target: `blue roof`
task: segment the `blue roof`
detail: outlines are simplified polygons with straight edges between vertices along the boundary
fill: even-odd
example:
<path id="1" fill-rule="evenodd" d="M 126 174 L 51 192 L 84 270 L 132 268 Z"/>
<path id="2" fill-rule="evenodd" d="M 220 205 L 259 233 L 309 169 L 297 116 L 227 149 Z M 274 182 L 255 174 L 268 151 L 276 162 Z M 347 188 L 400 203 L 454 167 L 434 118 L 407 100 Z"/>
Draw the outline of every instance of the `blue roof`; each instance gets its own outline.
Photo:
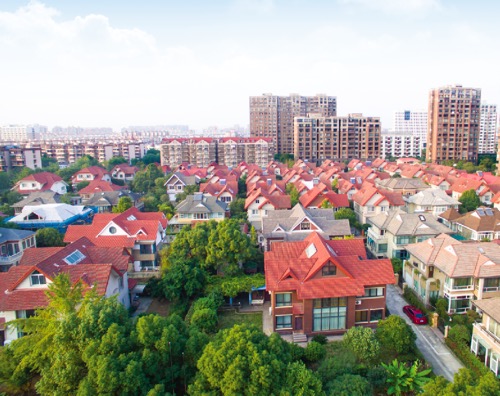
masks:
<path id="1" fill-rule="evenodd" d="M 29 237 L 35 234 L 35 232 L 26 230 L 13 229 L 9 228 L 0 228 L 0 243 L 3 243 L 9 241 L 14 241 L 21 240 L 25 238 Z"/>

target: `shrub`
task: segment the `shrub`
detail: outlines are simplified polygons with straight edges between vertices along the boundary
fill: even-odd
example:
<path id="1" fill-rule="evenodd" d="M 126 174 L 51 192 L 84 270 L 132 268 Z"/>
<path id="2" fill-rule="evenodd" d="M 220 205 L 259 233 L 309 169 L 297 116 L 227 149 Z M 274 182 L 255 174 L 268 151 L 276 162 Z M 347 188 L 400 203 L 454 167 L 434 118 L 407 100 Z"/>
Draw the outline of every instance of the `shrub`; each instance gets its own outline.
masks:
<path id="1" fill-rule="evenodd" d="M 449 338 L 455 342 L 459 344 L 466 345 L 468 345 L 470 342 L 472 334 L 469 330 L 466 325 L 460 324 L 459 324 L 452 326 L 449 330 Z"/>
<path id="2" fill-rule="evenodd" d="M 346 374 L 329 381 L 325 386 L 325 390 L 328 395 L 335 396 L 364 396 L 372 394 L 370 383 L 366 379 L 359 375 Z"/>
<path id="3" fill-rule="evenodd" d="M 379 366 L 378 366 L 368 370 L 366 377 L 367 379 L 370 383 L 375 389 L 383 389 L 386 383 L 387 376 L 387 372 L 386 371 L 383 367 Z"/>
<path id="4" fill-rule="evenodd" d="M 415 291 L 408 287 L 406 287 L 403 295 L 406 301 L 410 304 L 416 307 L 421 310 L 424 314 L 428 314 L 428 311 L 424 303 L 420 299 L 415 292 Z"/>
<path id="5" fill-rule="evenodd" d="M 458 343 L 454 341 L 448 337 L 444 340 L 448 346 L 462 362 L 464 366 L 470 369 L 477 378 L 487 374 L 490 370 L 469 350 L 468 346 Z"/>
<path id="6" fill-rule="evenodd" d="M 305 359 L 310 362 L 315 362 L 320 360 L 326 355 L 326 351 L 325 346 L 317 342 L 313 341 L 311 341 L 307 346 L 305 349 Z"/>
<path id="7" fill-rule="evenodd" d="M 195 326 L 205 333 L 209 333 L 214 332 L 216 328 L 218 323 L 218 319 L 216 310 L 209 308 L 203 308 L 201 309 L 195 310 L 191 318 L 191 325 Z"/>
<path id="8" fill-rule="evenodd" d="M 292 361 L 297 361 L 303 358 L 305 353 L 305 349 L 296 344 L 293 343 L 289 344 L 289 345 L 290 348 L 289 348 L 292 359 Z"/>
<path id="9" fill-rule="evenodd" d="M 393 351 L 399 354 L 403 354 L 415 351 L 416 347 L 415 343 L 416 337 L 415 333 L 402 317 L 395 315 L 391 315 L 387 318 L 378 322 L 376 333 L 376 337 L 380 343 L 381 347 L 387 351 Z"/>
<path id="10" fill-rule="evenodd" d="M 380 344 L 374 334 L 372 329 L 363 327 L 353 327 L 344 334 L 343 343 L 348 350 L 352 351 L 358 360 L 362 362 L 370 362 L 378 357 L 380 350 Z"/>
<path id="11" fill-rule="evenodd" d="M 328 341 L 326 336 L 321 334 L 313 336 L 312 341 L 316 342 L 322 345 L 326 345 Z"/>

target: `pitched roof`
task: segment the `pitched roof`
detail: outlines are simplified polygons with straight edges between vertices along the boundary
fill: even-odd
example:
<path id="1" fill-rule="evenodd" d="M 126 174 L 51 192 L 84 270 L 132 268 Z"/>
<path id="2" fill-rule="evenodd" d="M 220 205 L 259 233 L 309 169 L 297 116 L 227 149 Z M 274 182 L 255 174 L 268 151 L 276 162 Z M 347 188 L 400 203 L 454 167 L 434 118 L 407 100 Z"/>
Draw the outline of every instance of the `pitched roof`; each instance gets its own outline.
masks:
<path id="1" fill-rule="evenodd" d="M 26 221 L 25 218 L 31 214 L 36 214 L 39 218 L 40 221 L 50 221 L 63 222 L 74 216 L 84 214 L 88 209 L 81 205 L 70 205 L 62 203 L 57 204 L 51 204 L 37 205 L 33 206 L 29 205 L 24 206 L 21 213 L 8 221 L 14 222 L 21 222 Z M 31 220 L 28 221 L 35 221 L 35 219 Z"/>
<path id="2" fill-rule="evenodd" d="M 450 187 L 451 190 L 458 193 L 462 193 L 468 190 L 473 190 L 477 191 L 483 184 L 483 182 L 478 180 L 468 179 L 469 178 L 459 177 Z"/>
<path id="3" fill-rule="evenodd" d="M 498 323 L 500 323 L 500 296 L 495 298 L 490 298 L 478 300 L 472 300 L 473 304 L 491 318 Z"/>
<path id="4" fill-rule="evenodd" d="M 177 213 L 226 213 L 229 209 L 228 204 L 219 200 L 213 196 L 204 195 L 201 193 L 193 195 L 188 195 L 185 200 L 181 202 L 177 205 L 175 209 Z"/>
<path id="5" fill-rule="evenodd" d="M 164 230 L 167 225 L 167 220 L 163 213 L 159 212 L 140 212 L 137 208 L 133 207 L 120 214 L 108 213 L 96 214 L 91 225 L 69 225 L 64 238 L 64 242 L 74 242 L 84 235 L 97 246 L 118 247 L 133 247 L 135 242 L 139 240 L 150 241 L 155 241 L 160 225 Z M 126 235 L 100 235 L 106 228 L 111 225 L 111 222 L 122 229 Z"/>
<path id="6" fill-rule="evenodd" d="M 376 182 L 377 187 L 384 189 L 397 190 L 401 190 L 426 189 L 430 187 L 424 183 L 421 179 L 415 178 L 406 178 L 402 177 L 400 178 L 391 178 L 384 180 Z"/>
<path id="7" fill-rule="evenodd" d="M 453 221 L 463 216 L 460 214 L 457 210 L 453 208 L 449 208 L 449 209 L 439 215 L 438 217 L 449 221 Z"/>
<path id="8" fill-rule="evenodd" d="M 290 210 L 286 210 L 270 211 L 267 216 L 262 218 L 262 234 L 268 237 L 283 237 L 287 240 L 301 240 L 307 237 L 312 232 L 309 230 L 304 230 L 292 232 L 294 228 L 300 224 L 305 218 L 319 228 L 317 232 L 326 237 L 351 235 L 349 223 L 347 219 L 339 220 L 335 220 L 333 211 L 330 209 L 307 209 L 298 203 Z M 283 231 L 277 231 L 278 228 Z"/>
<path id="9" fill-rule="evenodd" d="M 303 241 L 297 242 L 279 242 L 271 245 L 271 251 L 265 253 L 265 263 L 266 289 L 270 291 L 296 291 L 299 299 L 305 299 L 356 296 L 364 295 L 364 287 L 372 285 L 384 285 L 395 281 L 392 266 L 389 259 L 373 260 L 367 260 L 363 242 L 358 240 L 324 240 L 318 233 L 313 233 Z M 329 262 L 333 263 L 338 269 L 336 276 L 324 277 L 318 276 L 323 266 Z"/>
<path id="10" fill-rule="evenodd" d="M 276 209 L 288 209 L 291 207 L 291 203 L 290 196 L 281 194 L 283 193 L 275 194 L 271 194 L 264 189 L 260 188 L 254 191 L 246 198 L 245 203 L 245 210 L 257 199 L 262 198 L 262 202 L 259 203 L 260 207 L 268 203 L 272 205 Z"/>
<path id="11" fill-rule="evenodd" d="M 419 192 L 411 196 L 402 198 L 407 202 L 417 205 L 432 206 L 439 206 L 462 205 L 459 201 L 451 197 L 442 190 L 433 188 L 431 188 Z"/>
<path id="12" fill-rule="evenodd" d="M 7 228 L 2 228 L 4 227 L 0 228 L 0 243 L 4 243 L 8 241 L 19 241 L 21 240 L 32 236 L 35 235 L 35 232 L 26 230 L 22 230 Z"/>
<path id="13" fill-rule="evenodd" d="M 22 193 L 26 193 L 34 191 L 45 191 L 50 190 L 54 183 L 61 182 L 67 185 L 62 179 L 61 177 L 55 174 L 48 172 L 41 172 L 39 173 L 35 173 L 28 176 L 22 179 L 17 182 L 14 188 L 18 191 Z M 21 187 L 22 183 L 26 183 L 27 182 L 36 182 L 41 185 L 41 189 L 25 188 Z"/>
<path id="14" fill-rule="evenodd" d="M 80 174 L 90 174 L 95 178 L 99 179 L 103 177 L 105 175 L 110 175 L 110 173 L 105 169 L 99 166 L 89 166 L 91 167 L 84 168 L 79 171 L 75 172 L 71 177 L 72 180 L 77 178 L 76 177 Z"/>
<path id="15" fill-rule="evenodd" d="M 416 213 L 409 214 L 399 210 L 392 210 L 392 211 L 379 214 L 368 219 L 368 223 L 370 223 L 381 229 L 386 231 L 396 236 L 417 236 L 438 235 L 444 233 L 451 234 L 453 231 L 438 221 L 433 215 L 426 213 L 422 214 Z"/>
<path id="16" fill-rule="evenodd" d="M 397 192 L 391 192 L 384 190 L 379 189 L 369 184 L 366 184 L 357 192 L 352 197 L 353 201 L 357 203 L 361 206 L 365 206 L 369 201 L 373 197 L 378 194 L 382 197 L 374 204 L 376 205 L 381 202 L 385 199 L 389 202 L 391 206 L 404 206 L 405 204 L 401 193 Z"/>
<path id="17" fill-rule="evenodd" d="M 480 207 L 475 210 L 464 215 L 454 220 L 456 224 L 460 224 L 468 228 L 479 232 L 488 231 L 496 231 L 500 230 L 500 211 L 495 208 L 490 208 Z"/>
<path id="18" fill-rule="evenodd" d="M 51 190 L 45 191 L 34 191 L 20 201 L 10 206 L 16 208 L 21 208 L 27 205 L 40 205 L 54 203 L 61 203 L 60 199 L 61 195 Z"/>
<path id="19" fill-rule="evenodd" d="M 209 182 L 200 184 L 200 192 L 209 195 L 213 196 L 218 198 L 225 192 L 229 193 L 234 199 L 238 193 L 238 181 L 229 181 L 225 180 L 222 184 L 221 181 L 213 183 Z"/>
<path id="20" fill-rule="evenodd" d="M 500 246 L 492 242 L 472 242 L 463 243 L 447 235 L 443 234 L 435 238 L 432 238 L 422 242 L 405 246 L 406 250 L 414 256 L 428 265 L 433 265 L 450 277 L 473 277 L 480 278 L 500 276 Z"/>
<path id="21" fill-rule="evenodd" d="M 110 182 L 105 181 L 101 179 L 93 179 L 89 184 L 89 185 L 78 191 L 78 195 L 89 194 L 95 194 L 105 192 L 117 191 L 125 189 L 127 187 L 117 185 Z"/>

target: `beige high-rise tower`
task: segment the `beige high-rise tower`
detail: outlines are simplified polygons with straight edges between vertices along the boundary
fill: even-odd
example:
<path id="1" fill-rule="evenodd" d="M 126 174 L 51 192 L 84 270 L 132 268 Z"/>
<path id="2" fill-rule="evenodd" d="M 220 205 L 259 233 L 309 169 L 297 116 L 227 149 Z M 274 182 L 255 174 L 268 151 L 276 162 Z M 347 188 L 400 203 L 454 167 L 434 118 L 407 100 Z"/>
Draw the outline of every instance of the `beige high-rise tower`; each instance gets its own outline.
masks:
<path id="1" fill-rule="evenodd" d="M 431 90 L 429 96 L 428 127 L 426 161 L 440 163 L 445 160 L 463 160 L 476 162 L 478 158 L 478 147 L 480 128 L 481 89 L 475 88 L 465 88 L 460 85 L 447 86 Z"/>
<path id="2" fill-rule="evenodd" d="M 336 97 L 319 94 L 315 96 L 302 96 L 298 94 L 291 94 L 288 96 L 277 96 L 270 94 L 264 94 L 261 96 L 254 96 L 250 97 L 250 137 L 257 137 L 272 138 L 278 153 L 283 153 L 292 154 L 294 151 L 294 117 L 305 117 L 309 114 L 318 114 L 324 117 L 329 117 L 336 116 L 337 110 L 337 104 Z"/>

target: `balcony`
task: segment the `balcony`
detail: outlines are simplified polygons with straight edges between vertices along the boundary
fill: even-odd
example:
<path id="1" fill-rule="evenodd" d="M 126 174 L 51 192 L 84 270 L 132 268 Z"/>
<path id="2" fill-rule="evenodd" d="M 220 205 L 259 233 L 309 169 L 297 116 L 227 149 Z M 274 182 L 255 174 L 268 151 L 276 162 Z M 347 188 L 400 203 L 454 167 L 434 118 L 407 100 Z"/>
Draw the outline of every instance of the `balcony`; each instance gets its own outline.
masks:
<path id="1" fill-rule="evenodd" d="M 476 335 L 480 335 L 482 338 L 487 340 L 491 342 L 500 350 L 500 340 L 497 336 L 492 333 L 481 323 L 475 323 L 473 324 L 474 330 L 473 334 Z"/>
<path id="2" fill-rule="evenodd" d="M 23 254 L 22 250 L 21 252 L 18 253 L 13 255 L 7 256 L 0 256 L 0 263 L 3 264 L 9 264 L 21 258 Z"/>

